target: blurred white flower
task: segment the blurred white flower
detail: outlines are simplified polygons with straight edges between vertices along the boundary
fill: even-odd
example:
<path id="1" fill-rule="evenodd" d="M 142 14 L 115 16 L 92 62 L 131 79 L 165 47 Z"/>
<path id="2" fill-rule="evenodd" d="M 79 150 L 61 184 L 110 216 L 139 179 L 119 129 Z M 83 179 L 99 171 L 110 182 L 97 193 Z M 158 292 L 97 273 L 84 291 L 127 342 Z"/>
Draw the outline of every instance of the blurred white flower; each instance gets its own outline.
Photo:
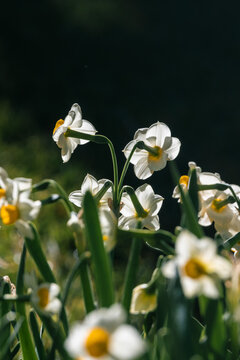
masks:
<path id="1" fill-rule="evenodd" d="M 121 200 L 122 206 L 120 210 L 121 215 L 119 219 L 118 225 L 125 229 L 136 228 L 140 220 L 143 228 L 144 227 L 150 230 L 159 230 L 160 226 L 158 214 L 163 202 L 163 197 L 159 195 L 155 194 L 152 188 L 149 184 L 144 184 L 136 189 L 135 193 L 138 199 L 146 214 L 146 217 L 139 217 L 132 202 L 130 197 L 127 193 L 123 193 Z"/>
<path id="2" fill-rule="evenodd" d="M 65 136 L 66 131 L 69 129 L 91 135 L 95 135 L 96 131 L 94 127 L 89 121 L 82 119 L 82 114 L 81 109 L 79 105 L 75 103 L 72 106 L 68 114 L 64 120 L 61 119 L 56 122 L 53 132 L 53 139 L 57 144 L 60 149 L 61 147 L 61 155 L 64 163 L 70 160 L 71 155 L 77 146 L 78 145 L 82 145 L 90 141 L 88 140 L 79 139 Z"/>
<path id="3" fill-rule="evenodd" d="M 61 308 L 61 302 L 58 298 L 57 296 L 59 295 L 60 289 L 58 285 L 54 283 L 44 283 L 36 287 L 34 286 L 33 290 L 31 294 L 31 301 L 33 305 L 38 311 L 42 312 L 47 313 L 50 315 L 59 313 L 59 312 Z"/>
<path id="4" fill-rule="evenodd" d="M 41 200 L 34 201 L 28 198 L 28 194 L 30 193 L 29 189 L 24 186 L 22 182 L 17 183 L 17 181 L 13 184 L 11 198 L 11 203 L 5 201 L 0 209 L 0 216 L 1 220 L 4 225 L 10 225 L 14 224 L 20 234 L 24 237 L 33 238 L 33 234 L 28 222 L 34 220 L 38 216 L 41 206 Z"/>
<path id="5" fill-rule="evenodd" d="M 69 335 L 65 343 L 65 347 L 69 354 L 75 359 L 82 359 L 121 360 L 128 360 L 135 359 L 142 355 L 146 352 L 146 345 L 141 337 L 135 328 L 129 325 L 123 324 L 126 320 L 126 315 L 123 309 L 120 305 L 116 304 L 107 309 L 103 308 L 92 312 L 88 314 L 83 322 L 75 325 L 70 331 Z"/>
<path id="6" fill-rule="evenodd" d="M 183 291 L 186 297 L 190 298 L 195 296 L 202 295 L 202 294 L 210 298 L 216 298 L 219 296 L 218 283 L 220 279 L 224 280 L 230 277 L 232 269 L 231 263 L 223 257 L 217 254 L 217 248 L 215 242 L 211 239 L 206 237 L 199 239 L 187 230 L 183 230 L 178 237 L 176 241 L 176 256 L 162 267 L 163 274 L 168 278 L 175 277 L 178 270 Z"/>
<path id="7" fill-rule="evenodd" d="M 134 171 L 136 176 L 140 179 L 145 179 L 149 177 L 156 171 L 163 169 L 166 165 L 167 162 L 176 158 L 179 152 L 181 144 L 179 140 L 175 137 L 171 137 L 171 132 L 167 125 L 160 122 L 158 122 L 147 128 L 138 129 L 134 136 L 134 139 L 127 144 L 123 151 L 127 159 L 133 147 L 138 141 L 143 141 L 147 146 L 152 148 L 156 151 L 155 155 L 144 149 L 136 149 L 130 161 L 134 166 Z"/>

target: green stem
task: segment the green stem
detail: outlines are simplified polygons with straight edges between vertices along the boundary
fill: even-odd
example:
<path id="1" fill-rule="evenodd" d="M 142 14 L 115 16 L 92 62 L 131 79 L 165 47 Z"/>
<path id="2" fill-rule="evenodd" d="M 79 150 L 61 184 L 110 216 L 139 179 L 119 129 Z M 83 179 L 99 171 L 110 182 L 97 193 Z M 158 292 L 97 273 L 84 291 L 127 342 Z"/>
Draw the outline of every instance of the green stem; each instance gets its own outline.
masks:
<path id="1" fill-rule="evenodd" d="M 135 151 L 139 146 L 140 143 L 144 143 L 142 141 L 140 142 L 135 143 L 124 165 L 119 182 L 118 187 L 118 201 L 120 204 L 121 194 L 121 190 L 125 176 L 127 171 L 132 157 Z"/>
<path id="2" fill-rule="evenodd" d="M 102 135 L 91 135 L 68 129 L 64 135 L 67 137 L 71 137 L 88 140 L 99 144 L 108 144 L 111 154 L 113 167 L 114 183 L 113 201 L 114 207 L 116 210 L 118 207 L 117 191 L 118 187 L 118 168 L 117 159 L 114 147 L 111 141 L 106 137 Z"/>
<path id="3" fill-rule="evenodd" d="M 32 192 L 42 191 L 48 189 L 46 188 L 51 187 L 57 190 L 58 194 L 60 195 L 62 199 L 68 215 L 74 210 L 72 204 L 69 200 L 67 195 L 63 188 L 55 181 L 51 179 L 46 179 L 36 184 L 32 187 Z"/>
<path id="4" fill-rule="evenodd" d="M 135 284 L 139 261 L 139 257 L 142 246 L 142 242 L 141 239 L 137 238 L 133 238 L 130 251 L 127 267 L 124 279 L 123 294 L 122 300 L 122 304 L 126 311 L 129 312 L 131 302 L 132 292 L 133 289 Z M 138 227 L 142 226 L 140 225 L 140 223 Z"/>
<path id="5" fill-rule="evenodd" d="M 136 211 L 139 218 L 145 218 L 148 214 L 148 212 L 144 210 L 144 209 L 138 199 L 133 188 L 129 186 L 125 186 L 121 189 L 124 190 L 129 195 Z"/>
<path id="6" fill-rule="evenodd" d="M 21 302 L 17 302 L 16 305 L 16 310 L 18 319 L 23 317 L 23 322 L 19 330 L 19 337 L 23 356 L 23 360 L 38 360 L 37 357 L 32 340 L 32 339 L 27 321 L 26 311 L 25 308 L 25 304 Z M 24 275 L 25 264 L 26 252 L 26 248 L 24 244 L 23 247 L 20 263 L 17 277 L 16 288 L 17 295 L 23 295 L 24 287 L 24 283 L 23 279 Z"/>

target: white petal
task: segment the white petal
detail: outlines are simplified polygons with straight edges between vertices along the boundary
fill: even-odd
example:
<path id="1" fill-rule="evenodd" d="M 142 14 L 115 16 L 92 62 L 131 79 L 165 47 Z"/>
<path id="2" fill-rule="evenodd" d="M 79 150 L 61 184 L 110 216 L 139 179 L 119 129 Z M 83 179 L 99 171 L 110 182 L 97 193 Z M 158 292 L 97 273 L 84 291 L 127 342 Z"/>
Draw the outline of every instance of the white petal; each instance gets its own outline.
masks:
<path id="1" fill-rule="evenodd" d="M 133 154 L 131 158 L 130 162 L 135 165 L 142 157 L 146 157 L 148 156 L 148 152 L 146 150 L 140 149 L 136 149 Z M 133 140 L 127 144 L 123 150 L 125 157 L 128 158 L 131 152 L 133 147 L 136 143 L 136 142 L 137 141 Z"/>
<path id="2" fill-rule="evenodd" d="M 165 150 L 168 156 L 168 160 L 170 160 L 170 161 L 175 159 L 179 153 L 181 144 L 180 140 L 178 138 L 172 137 L 172 141 L 171 146 L 167 149 Z"/>
<path id="3" fill-rule="evenodd" d="M 171 136 L 171 133 L 169 127 L 165 124 L 161 122 L 158 122 L 150 126 L 146 134 L 146 139 L 153 137 L 157 138 L 156 139 L 156 145 L 162 148 L 164 143 L 165 138 Z"/>
<path id="4" fill-rule="evenodd" d="M 156 216 L 147 216 L 147 217 L 143 219 L 142 224 L 142 225 L 148 229 L 153 231 L 154 230 L 158 230 L 160 227 L 159 219 L 158 215 L 154 215 Z"/>
<path id="5" fill-rule="evenodd" d="M 81 128 L 75 129 L 73 128 L 75 127 L 71 127 L 72 130 L 79 131 L 83 133 L 85 133 L 91 135 L 95 135 L 95 134 L 97 131 L 93 125 L 88 121 L 86 120 L 82 120 L 82 123 Z M 80 145 L 86 144 L 90 140 L 79 139 L 80 141 Z"/>
<path id="6" fill-rule="evenodd" d="M 128 360 L 137 358 L 142 355 L 146 352 L 146 345 L 140 335 L 135 328 L 129 325 L 121 325 L 115 330 L 110 339 L 109 348 L 109 353 L 115 358 L 122 360 Z"/>
<path id="7" fill-rule="evenodd" d="M 98 192 L 99 188 L 98 182 L 95 177 L 89 174 L 87 174 L 84 179 L 82 184 L 81 189 L 82 194 L 84 194 L 88 191 L 89 191 L 94 195 Z"/>
<path id="8" fill-rule="evenodd" d="M 146 134 L 148 130 L 148 128 L 141 128 L 137 130 L 134 135 L 134 140 L 137 141 L 145 141 L 146 137 Z"/>
<path id="9" fill-rule="evenodd" d="M 148 163 L 148 159 L 147 157 L 145 158 L 140 158 L 142 159 L 138 161 L 138 163 L 134 166 L 134 170 L 135 174 L 138 178 L 143 180 L 151 176 L 153 172 L 150 169 Z"/>
<path id="10" fill-rule="evenodd" d="M 162 268 L 162 272 L 165 277 L 170 278 L 174 278 L 176 276 L 177 272 L 177 265 L 175 259 L 173 259 L 167 262 L 168 263 L 163 264 Z"/>
<path id="11" fill-rule="evenodd" d="M 79 190 L 78 190 L 71 192 L 69 195 L 69 201 L 70 201 L 78 207 L 81 207 L 82 205 L 83 196 L 81 191 Z"/>
<path id="12" fill-rule="evenodd" d="M 168 158 L 167 153 L 165 152 L 163 152 L 162 155 L 159 160 L 154 160 L 152 161 L 148 159 L 149 168 L 151 172 L 158 171 L 159 171 L 166 167 L 167 162 Z"/>
<path id="13" fill-rule="evenodd" d="M 32 230 L 32 229 L 28 223 L 22 220 L 17 220 L 14 225 L 19 233 L 23 238 L 34 239 L 34 234 Z"/>

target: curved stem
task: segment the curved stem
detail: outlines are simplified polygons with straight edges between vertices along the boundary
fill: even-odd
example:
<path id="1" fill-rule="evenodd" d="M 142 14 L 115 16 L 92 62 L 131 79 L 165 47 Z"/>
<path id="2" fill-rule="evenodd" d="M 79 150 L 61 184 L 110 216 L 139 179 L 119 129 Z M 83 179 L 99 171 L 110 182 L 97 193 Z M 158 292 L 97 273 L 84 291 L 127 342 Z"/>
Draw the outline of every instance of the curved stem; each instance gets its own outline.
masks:
<path id="1" fill-rule="evenodd" d="M 124 165 L 119 182 L 118 187 L 118 203 L 120 203 L 120 201 L 122 193 L 121 189 L 122 187 L 123 181 L 125 177 L 127 171 L 132 157 L 134 153 L 137 148 L 143 149 L 144 147 L 144 143 L 143 141 L 139 141 L 135 143 Z"/>

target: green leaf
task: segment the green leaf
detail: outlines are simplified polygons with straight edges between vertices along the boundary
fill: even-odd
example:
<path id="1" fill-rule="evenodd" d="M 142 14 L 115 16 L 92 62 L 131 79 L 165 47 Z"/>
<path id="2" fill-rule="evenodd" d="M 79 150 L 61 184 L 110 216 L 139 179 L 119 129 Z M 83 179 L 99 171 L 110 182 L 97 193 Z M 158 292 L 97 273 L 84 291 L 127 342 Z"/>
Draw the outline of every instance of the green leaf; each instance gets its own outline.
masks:
<path id="1" fill-rule="evenodd" d="M 88 191 L 84 197 L 83 203 L 86 237 L 88 242 L 92 257 L 93 266 L 93 270 L 95 281 L 98 298 L 100 307 L 108 307 L 113 304 L 114 300 L 114 295 L 110 263 L 104 247 L 101 230 L 96 203 L 91 193 Z"/>
<path id="2" fill-rule="evenodd" d="M 206 312 L 206 332 L 208 345 L 210 349 L 214 352 L 219 359 L 225 359 L 227 338 L 226 327 L 223 318 L 223 311 L 224 313 L 223 305 L 221 300 L 215 300 L 209 299 Z"/>
<path id="3" fill-rule="evenodd" d="M 224 242 L 223 245 L 224 248 L 228 250 L 230 250 L 233 246 L 234 248 L 234 245 L 240 241 L 240 232 L 238 233 Z"/>
<path id="4" fill-rule="evenodd" d="M 19 337 L 23 356 L 23 360 L 38 360 L 34 347 L 27 320 L 25 305 L 23 302 L 17 302 L 16 304 L 16 308 L 18 323 L 22 320 L 22 324 L 19 331 Z M 17 295 L 23 295 L 24 287 L 24 282 L 23 280 L 25 267 L 26 249 L 25 244 L 23 247 L 19 268 L 17 278 L 16 287 L 16 291 Z"/>
<path id="5" fill-rule="evenodd" d="M 42 276 L 45 281 L 49 283 L 56 283 L 56 280 L 54 275 L 48 263 L 45 255 L 42 249 L 38 233 L 35 227 L 31 222 L 30 225 L 34 236 L 33 240 L 25 237 L 25 244 L 27 248 L 27 249 L 34 261 L 38 268 L 38 269 Z M 65 311 L 64 311 L 61 319 L 63 322 L 64 328 L 66 333 L 68 333 L 68 326 L 67 317 Z"/>
<path id="6" fill-rule="evenodd" d="M 196 170 L 194 167 L 190 172 L 189 188 L 188 192 L 194 208 L 196 213 L 198 213 L 199 209 L 199 199 L 198 192 L 197 175 Z"/>
<path id="7" fill-rule="evenodd" d="M 35 314 L 33 310 L 31 310 L 30 313 L 30 324 L 33 336 L 37 351 L 39 359 L 40 360 L 45 360 L 47 359 L 44 347 L 41 339 L 39 330 Z"/>

